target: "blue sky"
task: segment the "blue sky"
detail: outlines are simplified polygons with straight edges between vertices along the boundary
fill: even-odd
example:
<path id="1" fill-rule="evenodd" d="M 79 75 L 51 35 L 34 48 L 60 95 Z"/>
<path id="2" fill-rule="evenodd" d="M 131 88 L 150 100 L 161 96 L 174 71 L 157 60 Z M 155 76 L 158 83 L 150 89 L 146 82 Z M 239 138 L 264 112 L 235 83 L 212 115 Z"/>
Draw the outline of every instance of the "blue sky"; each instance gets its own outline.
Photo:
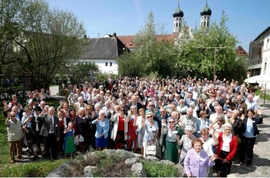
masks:
<path id="1" fill-rule="evenodd" d="M 165 27 L 164 32 L 171 35 L 173 28 L 173 19 L 172 15 L 178 6 L 178 0 L 47 0 L 51 8 L 57 8 L 59 9 L 73 12 L 76 17 L 81 21 L 82 21 L 89 37 L 95 38 L 99 36 L 101 37 L 107 34 L 113 34 L 115 31 L 119 36 L 126 35 L 135 35 L 144 25 L 147 15 L 151 11 L 153 12 L 155 21 L 156 24 L 160 24 Z M 236 36 L 240 43 L 239 43 L 248 53 L 249 47 L 249 43 L 253 40 L 264 30 L 270 25 L 270 0 L 207 0 L 208 6 L 212 9 L 211 22 L 220 22 L 222 12 L 224 10 L 229 19 L 227 25 L 231 33 Z M 200 12 L 206 4 L 206 0 L 180 0 L 180 8 L 184 13 L 184 21 L 193 29 L 197 23 L 199 26 Z"/>

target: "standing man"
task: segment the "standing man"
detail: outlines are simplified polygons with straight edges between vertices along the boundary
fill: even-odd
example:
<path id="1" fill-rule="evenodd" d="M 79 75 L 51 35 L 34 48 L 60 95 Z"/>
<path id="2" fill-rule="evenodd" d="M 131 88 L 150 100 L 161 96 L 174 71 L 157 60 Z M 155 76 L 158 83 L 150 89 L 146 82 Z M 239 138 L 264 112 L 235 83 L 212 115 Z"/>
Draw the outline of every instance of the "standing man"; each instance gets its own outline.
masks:
<path id="1" fill-rule="evenodd" d="M 59 141 L 60 135 L 59 119 L 58 117 L 54 115 L 55 110 L 54 107 L 49 107 L 48 112 L 48 114 L 45 114 L 44 117 L 41 117 L 42 126 L 40 132 L 40 134 L 44 136 L 45 152 L 45 158 L 47 159 L 51 159 L 50 150 L 51 148 L 52 159 L 57 159 L 57 142 Z"/>
<path id="2" fill-rule="evenodd" d="M 138 96 L 134 95 L 132 95 L 131 101 L 127 106 L 127 108 L 129 111 L 131 106 L 135 106 L 137 109 L 137 113 L 140 108 L 143 108 L 142 104 L 138 102 L 139 98 Z"/>
<path id="3" fill-rule="evenodd" d="M 182 128 L 183 129 L 188 125 L 190 125 L 192 128 L 193 129 L 192 132 L 194 135 L 197 131 L 197 117 L 196 119 L 193 115 L 193 110 L 192 108 L 188 108 L 187 111 L 186 115 L 182 115 L 180 118 L 178 123 Z"/>
<path id="4" fill-rule="evenodd" d="M 11 163 L 15 163 L 14 153 L 17 146 L 17 157 L 18 159 L 22 159 L 22 125 L 19 119 L 16 118 L 16 113 L 12 111 L 11 111 L 5 122 L 5 124 L 7 127 L 8 138 L 10 149 L 10 161 Z"/>

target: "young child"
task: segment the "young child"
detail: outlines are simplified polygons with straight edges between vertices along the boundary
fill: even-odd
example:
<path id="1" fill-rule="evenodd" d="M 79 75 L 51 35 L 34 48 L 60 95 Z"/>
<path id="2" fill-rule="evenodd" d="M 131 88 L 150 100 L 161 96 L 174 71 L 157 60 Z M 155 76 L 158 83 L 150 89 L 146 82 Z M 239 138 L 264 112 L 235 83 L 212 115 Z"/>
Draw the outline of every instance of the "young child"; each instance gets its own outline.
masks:
<path id="1" fill-rule="evenodd" d="M 67 154 L 70 154 L 70 157 L 74 156 L 72 155 L 76 150 L 74 143 L 74 133 L 73 124 L 74 123 L 70 122 L 69 121 L 68 126 L 64 131 L 64 135 L 65 133 L 66 135 L 64 139 L 64 143 L 63 148 L 65 156 L 65 158 Z"/>

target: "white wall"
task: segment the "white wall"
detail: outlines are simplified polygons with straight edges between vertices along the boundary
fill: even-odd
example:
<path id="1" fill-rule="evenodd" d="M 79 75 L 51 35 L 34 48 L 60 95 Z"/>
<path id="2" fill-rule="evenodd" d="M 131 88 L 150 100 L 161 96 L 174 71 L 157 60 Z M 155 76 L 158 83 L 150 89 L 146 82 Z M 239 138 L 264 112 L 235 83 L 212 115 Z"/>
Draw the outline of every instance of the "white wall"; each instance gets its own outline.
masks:
<path id="1" fill-rule="evenodd" d="M 94 62 L 99 68 L 102 73 L 114 74 L 118 74 L 118 65 L 115 59 L 80 59 L 75 61 L 82 62 Z M 107 62 L 107 67 L 106 65 Z"/>
<path id="2" fill-rule="evenodd" d="M 270 34 L 266 35 L 263 39 L 262 57 L 261 55 L 262 59 L 261 74 L 261 75 L 268 74 L 270 74 Z M 267 89 L 270 89 L 270 83 L 267 83 L 266 86 Z M 261 84 L 262 87 L 265 87 L 264 84 Z"/>

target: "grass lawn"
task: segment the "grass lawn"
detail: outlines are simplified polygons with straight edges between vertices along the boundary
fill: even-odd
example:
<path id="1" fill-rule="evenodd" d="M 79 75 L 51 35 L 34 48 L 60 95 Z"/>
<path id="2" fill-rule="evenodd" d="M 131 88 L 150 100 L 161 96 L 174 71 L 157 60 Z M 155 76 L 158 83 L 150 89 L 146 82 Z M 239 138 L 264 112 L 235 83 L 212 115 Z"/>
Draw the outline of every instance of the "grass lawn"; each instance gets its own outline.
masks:
<path id="1" fill-rule="evenodd" d="M 52 161 L 42 161 L 26 163 L 19 164 L 15 163 L 15 164 L 10 163 L 9 150 L 9 148 L 7 140 L 7 132 L 6 127 L 4 124 L 6 118 L 0 112 L 0 153 L 1 157 L 0 162 L 0 177 L 30 177 L 28 176 L 35 177 L 43 177 L 45 176 L 64 162 L 67 160 L 61 159 L 56 161 L 50 162 Z M 46 103 L 51 106 L 55 107 L 56 110 L 59 105 L 59 103 L 57 100 L 53 99 L 50 98 Z M 0 109 L 1 112 L 3 111 L 3 106 L 1 106 Z"/>
<path id="2" fill-rule="evenodd" d="M 270 95 L 266 93 L 263 93 L 260 97 L 262 99 L 264 99 L 265 96 L 265 99 L 270 101 Z M 259 90 L 258 89 L 255 93 L 257 94 L 255 95 L 259 95 L 261 91 Z"/>

